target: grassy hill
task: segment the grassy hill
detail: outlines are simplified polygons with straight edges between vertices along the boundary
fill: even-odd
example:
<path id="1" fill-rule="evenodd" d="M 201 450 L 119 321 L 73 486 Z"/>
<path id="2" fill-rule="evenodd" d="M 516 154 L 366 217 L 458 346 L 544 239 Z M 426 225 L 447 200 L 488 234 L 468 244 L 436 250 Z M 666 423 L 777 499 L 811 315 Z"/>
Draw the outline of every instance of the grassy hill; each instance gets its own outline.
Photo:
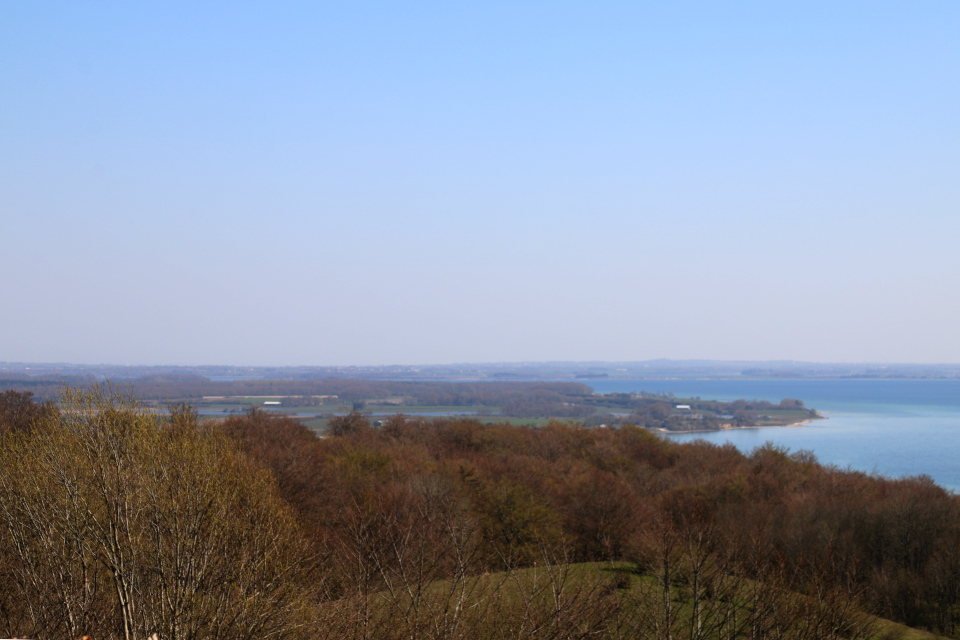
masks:
<path id="1" fill-rule="evenodd" d="M 713 576 L 709 587 L 696 594 L 681 570 L 666 591 L 662 575 L 643 573 L 636 564 L 621 562 L 552 564 L 447 580 L 421 582 L 398 579 L 389 588 L 358 597 L 340 599 L 326 604 L 327 631 L 336 627 L 345 638 L 361 628 L 368 638 L 432 637 L 481 639 L 490 638 L 660 638 L 714 640 L 746 638 L 881 640 L 932 640 L 942 637 L 871 615 L 840 594 L 802 594 L 750 580 L 738 580 L 730 576 Z"/>

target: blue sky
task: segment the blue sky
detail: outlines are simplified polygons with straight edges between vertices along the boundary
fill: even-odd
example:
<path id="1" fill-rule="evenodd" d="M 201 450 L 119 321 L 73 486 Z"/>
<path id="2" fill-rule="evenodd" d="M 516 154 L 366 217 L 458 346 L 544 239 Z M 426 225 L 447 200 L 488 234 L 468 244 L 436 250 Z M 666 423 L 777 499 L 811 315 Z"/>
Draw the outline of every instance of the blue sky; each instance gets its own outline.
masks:
<path id="1" fill-rule="evenodd" d="M 959 362 L 960 297 L 960 5 L 954 2 L 402 3 L 86 3 L 9 1 L 0 4 L 0 360 L 134 364 L 374 364 L 541 360 L 640 360 L 654 358 L 783 359 L 826 361 Z"/>

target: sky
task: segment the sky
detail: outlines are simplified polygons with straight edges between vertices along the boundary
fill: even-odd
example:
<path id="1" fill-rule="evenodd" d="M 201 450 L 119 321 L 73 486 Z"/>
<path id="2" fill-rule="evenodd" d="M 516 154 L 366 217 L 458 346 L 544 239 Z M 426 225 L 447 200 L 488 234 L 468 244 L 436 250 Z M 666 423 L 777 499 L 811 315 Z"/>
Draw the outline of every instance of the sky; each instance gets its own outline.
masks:
<path id="1" fill-rule="evenodd" d="M 960 362 L 960 2 L 617 2 L 54 2 L 9 0 L 0 3 L 0 361 L 135 364 L 347 365 L 576 360 L 717 359 L 846 362 Z"/>

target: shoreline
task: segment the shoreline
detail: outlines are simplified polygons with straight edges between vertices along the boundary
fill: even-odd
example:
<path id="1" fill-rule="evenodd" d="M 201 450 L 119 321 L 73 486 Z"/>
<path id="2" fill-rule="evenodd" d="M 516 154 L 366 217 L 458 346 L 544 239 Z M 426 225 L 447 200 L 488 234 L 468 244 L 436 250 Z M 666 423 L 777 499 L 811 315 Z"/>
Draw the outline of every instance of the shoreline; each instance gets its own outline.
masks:
<path id="1" fill-rule="evenodd" d="M 822 415 L 816 418 L 810 418 L 794 423 L 779 425 L 763 425 L 745 426 L 737 427 L 724 425 L 717 429 L 682 430 L 684 431 L 669 430 L 661 428 L 655 430 L 656 432 L 666 434 L 714 433 L 728 431 L 733 431 L 755 429 L 770 428 L 804 427 L 816 420 L 829 419 Z"/>

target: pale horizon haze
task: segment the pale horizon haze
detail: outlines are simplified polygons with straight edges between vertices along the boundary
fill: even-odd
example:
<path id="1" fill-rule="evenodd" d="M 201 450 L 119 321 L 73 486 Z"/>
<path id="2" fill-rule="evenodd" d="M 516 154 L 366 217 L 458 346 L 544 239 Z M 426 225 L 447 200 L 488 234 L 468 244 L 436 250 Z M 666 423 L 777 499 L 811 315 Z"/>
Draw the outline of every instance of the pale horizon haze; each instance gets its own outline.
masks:
<path id="1" fill-rule="evenodd" d="M 359 365 L 417 363 L 684 359 L 960 363 L 960 4 L 953 2 L 487 2 L 78 3 L 11 0 L 0 4 L 0 361 L 138 364 Z"/>

